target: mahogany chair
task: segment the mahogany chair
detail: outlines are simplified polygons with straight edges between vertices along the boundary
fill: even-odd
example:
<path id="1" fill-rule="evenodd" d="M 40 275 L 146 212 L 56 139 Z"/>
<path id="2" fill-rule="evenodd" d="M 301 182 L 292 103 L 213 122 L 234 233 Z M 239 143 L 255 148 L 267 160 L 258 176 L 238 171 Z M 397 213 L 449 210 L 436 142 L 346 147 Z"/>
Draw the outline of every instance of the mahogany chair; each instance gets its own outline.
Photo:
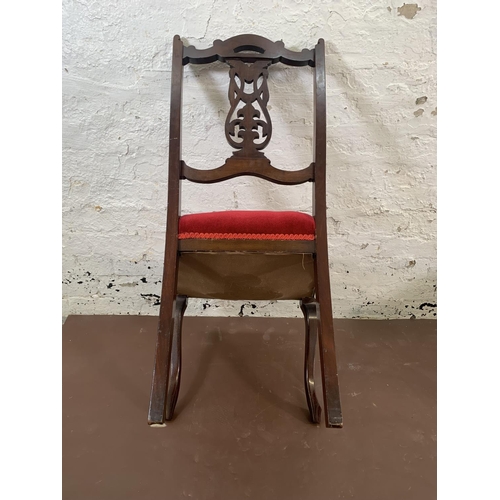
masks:
<path id="1" fill-rule="evenodd" d="M 299 300 L 305 317 L 306 329 L 304 377 L 306 398 L 312 422 L 320 423 L 321 408 L 316 395 L 313 370 L 318 333 L 326 427 L 342 427 L 342 421 L 335 348 L 329 276 L 326 209 L 326 121 L 325 44 L 321 38 L 313 49 L 296 52 L 287 50 L 282 41 L 273 42 L 260 36 L 246 34 L 214 42 L 213 46 L 203 50 L 184 45 L 178 35 L 173 38 L 167 224 L 162 292 L 155 361 L 148 419 L 149 425 L 164 425 L 166 420 L 172 419 L 179 391 L 181 368 L 181 328 L 188 297 L 234 300 Z M 187 165 L 181 158 L 181 114 L 183 67 L 187 64 L 207 64 L 218 60 L 229 65 L 229 94 L 230 108 L 225 124 L 225 135 L 234 151 L 222 166 L 209 170 L 194 169 Z M 272 126 L 267 107 L 269 96 L 267 81 L 269 67 L 279 62 L 291 66 L 310 66 L 314 68 L 314 158 L 310 165 L 298 171 L 286 171 L 273 167 L 262 151 L 271 140 Z M 233 211 L 180 215 L 180 189 L 182 179 L 199 183 L 214 183 L 242 175 L 256 176 L 278 184 L 291 185 L 311 182 L 313 187 L 313 216 L 299 212 Z"/>

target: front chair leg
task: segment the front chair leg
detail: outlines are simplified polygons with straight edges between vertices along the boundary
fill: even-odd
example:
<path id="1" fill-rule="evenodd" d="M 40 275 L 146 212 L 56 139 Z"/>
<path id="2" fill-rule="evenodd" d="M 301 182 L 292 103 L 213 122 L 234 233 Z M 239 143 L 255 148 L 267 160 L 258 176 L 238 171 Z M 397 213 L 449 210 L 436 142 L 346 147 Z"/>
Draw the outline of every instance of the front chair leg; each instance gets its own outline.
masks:
<path id="1" fill-rule="evenodd" d="M 174 308 L 173 332 L 170 359 L 170 372 L 166 400 L 166 410 L 165 419 L 168 421 L 172 419 L 178 397 L 180 385 L 181 367 L 181 341 L 182 321 L 187 304 L 187 297 L 183 296 L 177 296 Z"/>
<path id="2" fill-rule="evenodd" d="M 318 303 L 305 299 L 300 302 L 300 306 L 304 315 L 306 325 L 305 348 L 304 371 L 304 378 L 306 397 L 311 419 L 315 423 L 320 423 L 321 419 L 321 407 L 319 403 L 315 392 L 314 371 L 315 354 L 318 335 L 318 330 L 319 314 Z"/>

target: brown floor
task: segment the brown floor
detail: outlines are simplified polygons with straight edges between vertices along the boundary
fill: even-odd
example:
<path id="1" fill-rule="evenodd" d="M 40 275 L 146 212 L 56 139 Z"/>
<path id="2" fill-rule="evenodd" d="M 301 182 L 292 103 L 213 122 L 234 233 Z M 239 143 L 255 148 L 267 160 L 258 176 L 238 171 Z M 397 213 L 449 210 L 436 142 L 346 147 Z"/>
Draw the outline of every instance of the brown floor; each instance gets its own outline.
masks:
<path id="1" fill-rule="evenodd" d="M 319 500 L 349 498 L 368 500 L 431 500 L 436 498 L 436 321 L 395 320 L 391 321 L 335 320 L 344 421 L 344 429 L 329 429 L 309 423 L 302 381 L 303 320 L 294 319 L 242 318 L 186 318 L 184 324 L 184 361 L 181 389 L 175 419 L 164 428 L 148 428 L 147 413 L 157 320 L 153 317 L 113 316 L 69 316 L 63 328 L 63 496 L 64 500 L 163 499 L 238 500 L 242 499 L 275 500 Z"/>

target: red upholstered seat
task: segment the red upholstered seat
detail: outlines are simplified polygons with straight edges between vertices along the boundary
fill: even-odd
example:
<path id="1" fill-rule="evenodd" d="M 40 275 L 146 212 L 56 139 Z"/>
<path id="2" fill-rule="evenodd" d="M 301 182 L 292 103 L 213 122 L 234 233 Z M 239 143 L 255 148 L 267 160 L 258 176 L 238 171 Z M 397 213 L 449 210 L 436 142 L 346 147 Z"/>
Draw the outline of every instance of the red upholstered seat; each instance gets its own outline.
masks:
<path id="1" fill-rule="evenodd" d="M 200 213 L 181 216 L 179 222 L 179 239 L 239 239 L 262 240 L 315 240 L 315 222 L 313 217 L 305 213 L 290 211 L 224 211 L 220 212 Z"/>

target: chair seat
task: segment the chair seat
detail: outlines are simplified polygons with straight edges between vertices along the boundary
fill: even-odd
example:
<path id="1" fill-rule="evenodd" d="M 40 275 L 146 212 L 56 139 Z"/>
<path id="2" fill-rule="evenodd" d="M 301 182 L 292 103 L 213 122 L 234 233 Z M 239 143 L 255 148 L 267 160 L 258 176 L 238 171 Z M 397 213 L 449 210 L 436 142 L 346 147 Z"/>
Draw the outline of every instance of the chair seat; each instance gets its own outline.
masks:
<path id="1" fill-rule="evenodd" d="M 315 221 L 312 216 L 301 212 L 289 211 L 224 211 L 220 212 L 199 213 L 181 216 L 179 220 L 179 232 L 178 236 L 179 240 L 192 239 L 235 240 L 302 240 L 311 241 L 315 239 Z"/>

